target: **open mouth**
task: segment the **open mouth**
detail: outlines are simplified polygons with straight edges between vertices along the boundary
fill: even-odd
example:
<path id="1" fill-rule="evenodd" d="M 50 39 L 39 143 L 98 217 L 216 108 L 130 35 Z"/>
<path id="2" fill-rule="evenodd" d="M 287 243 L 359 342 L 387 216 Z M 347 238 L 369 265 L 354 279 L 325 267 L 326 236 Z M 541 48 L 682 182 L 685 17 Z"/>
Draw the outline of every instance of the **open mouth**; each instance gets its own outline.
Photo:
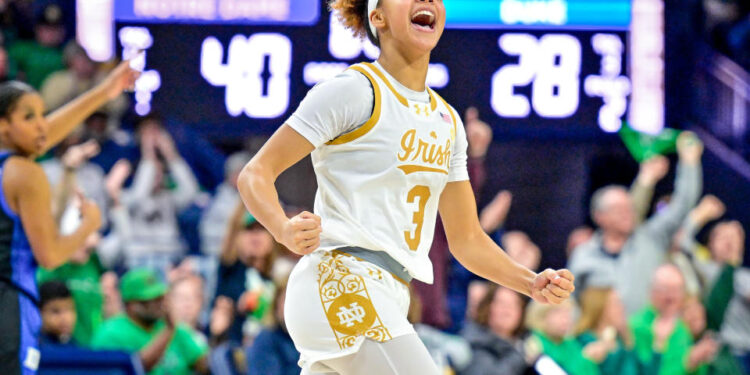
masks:
<path id="1" fill-rule="evenodd" d="M 425 31 L 432 31 L 434 30 L 436 18 L 434 13 L 429 10 L 420 10 L 413 15 L 411 19 L 412 24 L 418 29 Z"/>

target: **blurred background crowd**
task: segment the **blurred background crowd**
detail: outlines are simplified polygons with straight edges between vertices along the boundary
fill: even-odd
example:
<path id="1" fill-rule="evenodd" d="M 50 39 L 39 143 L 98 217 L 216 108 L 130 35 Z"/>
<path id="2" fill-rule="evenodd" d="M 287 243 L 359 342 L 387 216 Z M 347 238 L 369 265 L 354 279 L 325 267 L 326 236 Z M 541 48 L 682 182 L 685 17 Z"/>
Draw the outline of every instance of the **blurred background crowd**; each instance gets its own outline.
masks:
<path id="1" fill-rule="evenodd" d="M 544 212 L 535 202 L 514 202 L 514 191 L 485 188 L 494 167 L 503 161 L 493 157 L 493 131 L 471 107 L 465 112 L 471 181 L 481 206 L 480 224 L 515 260 L 537 271 L 543 266 L 567 266 L 576 276 L 577 296 L 561 306 L 541 306 L 514 292 L 475 277 L 452 258 L 439 222 L 431 254 L 435 270 L 435 284 L 414 283 L 410 318 L 438 364 L 449 373 L 473 375 L 542 373 L 595 374 L 750 374 L 750 269 L 744 266 L 746 225 L 727 216 L 722 197 L 703 193 L 702 142 L 694 133 L 684 132 L 676 141 L 676 155 L 652 157 L 640 163 L 636 177 L 626 186 L 603 183 L 585 199 L 591 215 L 568 219 L 564 255 L 549 256 L 530 234 L 534 228 L 507 224 L 509 215 L 524 211 Z M 43 323 L 42 372 L 100 364 L 154 374 L 299 374 L 298 355 L 283 325 L 284 283 L 298 257 L 281 246 L 242 206 L 235 185 L 238 173 L 264 140 L 252 137 L 242 148 L 214 145 L 169 122 L 167 115 L 134 116 L 129 96 L 124 95 L 87 119 L 80 129 L 41 161 L 54 189 L 53 211 L 63 233 L 76 229 L 80 195 L 94 199 L 106 215 L 105 225 L 64 267 L 38 272 Z M 51 111 L 94 86 L 114 64 L 93 62 L 74 40 L 74 9 L 71 1 L 0 0 L 0 81 L 22 80 L 37 88 Z M 750 70 L 750 2 L 738 0 L 706 0 L 689 9 L 697 32 L 713 48 Z M 280 183 L 287 196 L 314 191 L 316 185 L 309 169 L 295 167 Z M 286 205 L 289 216 L 312 206 Z M 615 181 L 632 177 L 623 171 Z"/>

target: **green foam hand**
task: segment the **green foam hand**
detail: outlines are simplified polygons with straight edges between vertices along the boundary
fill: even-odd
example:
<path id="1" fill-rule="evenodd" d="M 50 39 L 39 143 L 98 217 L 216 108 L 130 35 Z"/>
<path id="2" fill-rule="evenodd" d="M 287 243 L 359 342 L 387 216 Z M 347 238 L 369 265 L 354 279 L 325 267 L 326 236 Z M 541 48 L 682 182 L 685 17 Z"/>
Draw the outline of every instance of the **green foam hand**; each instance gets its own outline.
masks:
<path id="1" fill-rule="evenodd" d="M 676 147 L 677 139 L 682 131 L 674 129 L 666 128 L 658 135 L 654 135 L 640 132 L 631 128 L 627 122 L 623 122 L 623 126 L 619 132 L 619 134 L 626 147 L 637 162 L 642 162 L 657 155 L 662 155 L 676 152 Z"/>

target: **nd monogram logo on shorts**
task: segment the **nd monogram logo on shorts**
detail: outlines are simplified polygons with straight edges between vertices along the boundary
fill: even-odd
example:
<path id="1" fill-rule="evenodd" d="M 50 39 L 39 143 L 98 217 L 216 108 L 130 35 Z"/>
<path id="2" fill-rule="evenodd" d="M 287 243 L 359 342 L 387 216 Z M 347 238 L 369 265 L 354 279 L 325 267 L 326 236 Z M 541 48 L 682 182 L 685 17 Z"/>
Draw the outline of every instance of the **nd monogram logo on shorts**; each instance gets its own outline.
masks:
<path id="1" fill-rule="evenodd" d="M 364 309 L 356 302 L 350 304 L 350 308 L 343 307 L 339 307 L 339 312 L 335 315 L 337 315 L 339 319 L 339 323 L 348 327 L 354 326 L 355 322 L 360 324 L 363 323 L 366 313 Z"/>
<path id="2" fill-rule="evenodd" d="M 391 335 L 383 325 L 373 305 L 366 287 L 364 278 L 360 275 L 355 274 L 344 264 L 343 259 L 354 260 L 354 258 L 346 254 L 335 251 L 324 257 L 318 266 L 319 276 L 319 290 L 321 299 L 327 318 L 341 348 L 346 348 L 352 346 L 358 337 L 364 336 L 373 340 L 383 342 L 391 339 Z"/>
<path id="3" fill-rule="evenodd" d="M 329 306 L 326 314 L 333 329 L 338 332 L 348 335 L 365 335 L 367 331 L 371 328 L 377 316 L 374 307 L 369 299 L 358 294 L 352 294 L 343 294 L 336 298 Z"/>

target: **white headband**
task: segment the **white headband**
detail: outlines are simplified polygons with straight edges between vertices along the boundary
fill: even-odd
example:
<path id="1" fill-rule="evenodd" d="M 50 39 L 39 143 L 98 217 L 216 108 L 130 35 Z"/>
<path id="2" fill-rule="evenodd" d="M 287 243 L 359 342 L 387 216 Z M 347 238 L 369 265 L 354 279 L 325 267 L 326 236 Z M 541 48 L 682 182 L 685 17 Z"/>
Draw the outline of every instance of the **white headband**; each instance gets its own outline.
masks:
<path id="1" fill-rule="evenodd" d="M 369 27 L 372 34 L 377 41 L 378 38 L 377 31 L 375 26 L 370 22 L 370 16 L 372 12 L 376 9 L 379 2 L 379 0 L 368 0 L 368 7 L 367 18 Z"/>

